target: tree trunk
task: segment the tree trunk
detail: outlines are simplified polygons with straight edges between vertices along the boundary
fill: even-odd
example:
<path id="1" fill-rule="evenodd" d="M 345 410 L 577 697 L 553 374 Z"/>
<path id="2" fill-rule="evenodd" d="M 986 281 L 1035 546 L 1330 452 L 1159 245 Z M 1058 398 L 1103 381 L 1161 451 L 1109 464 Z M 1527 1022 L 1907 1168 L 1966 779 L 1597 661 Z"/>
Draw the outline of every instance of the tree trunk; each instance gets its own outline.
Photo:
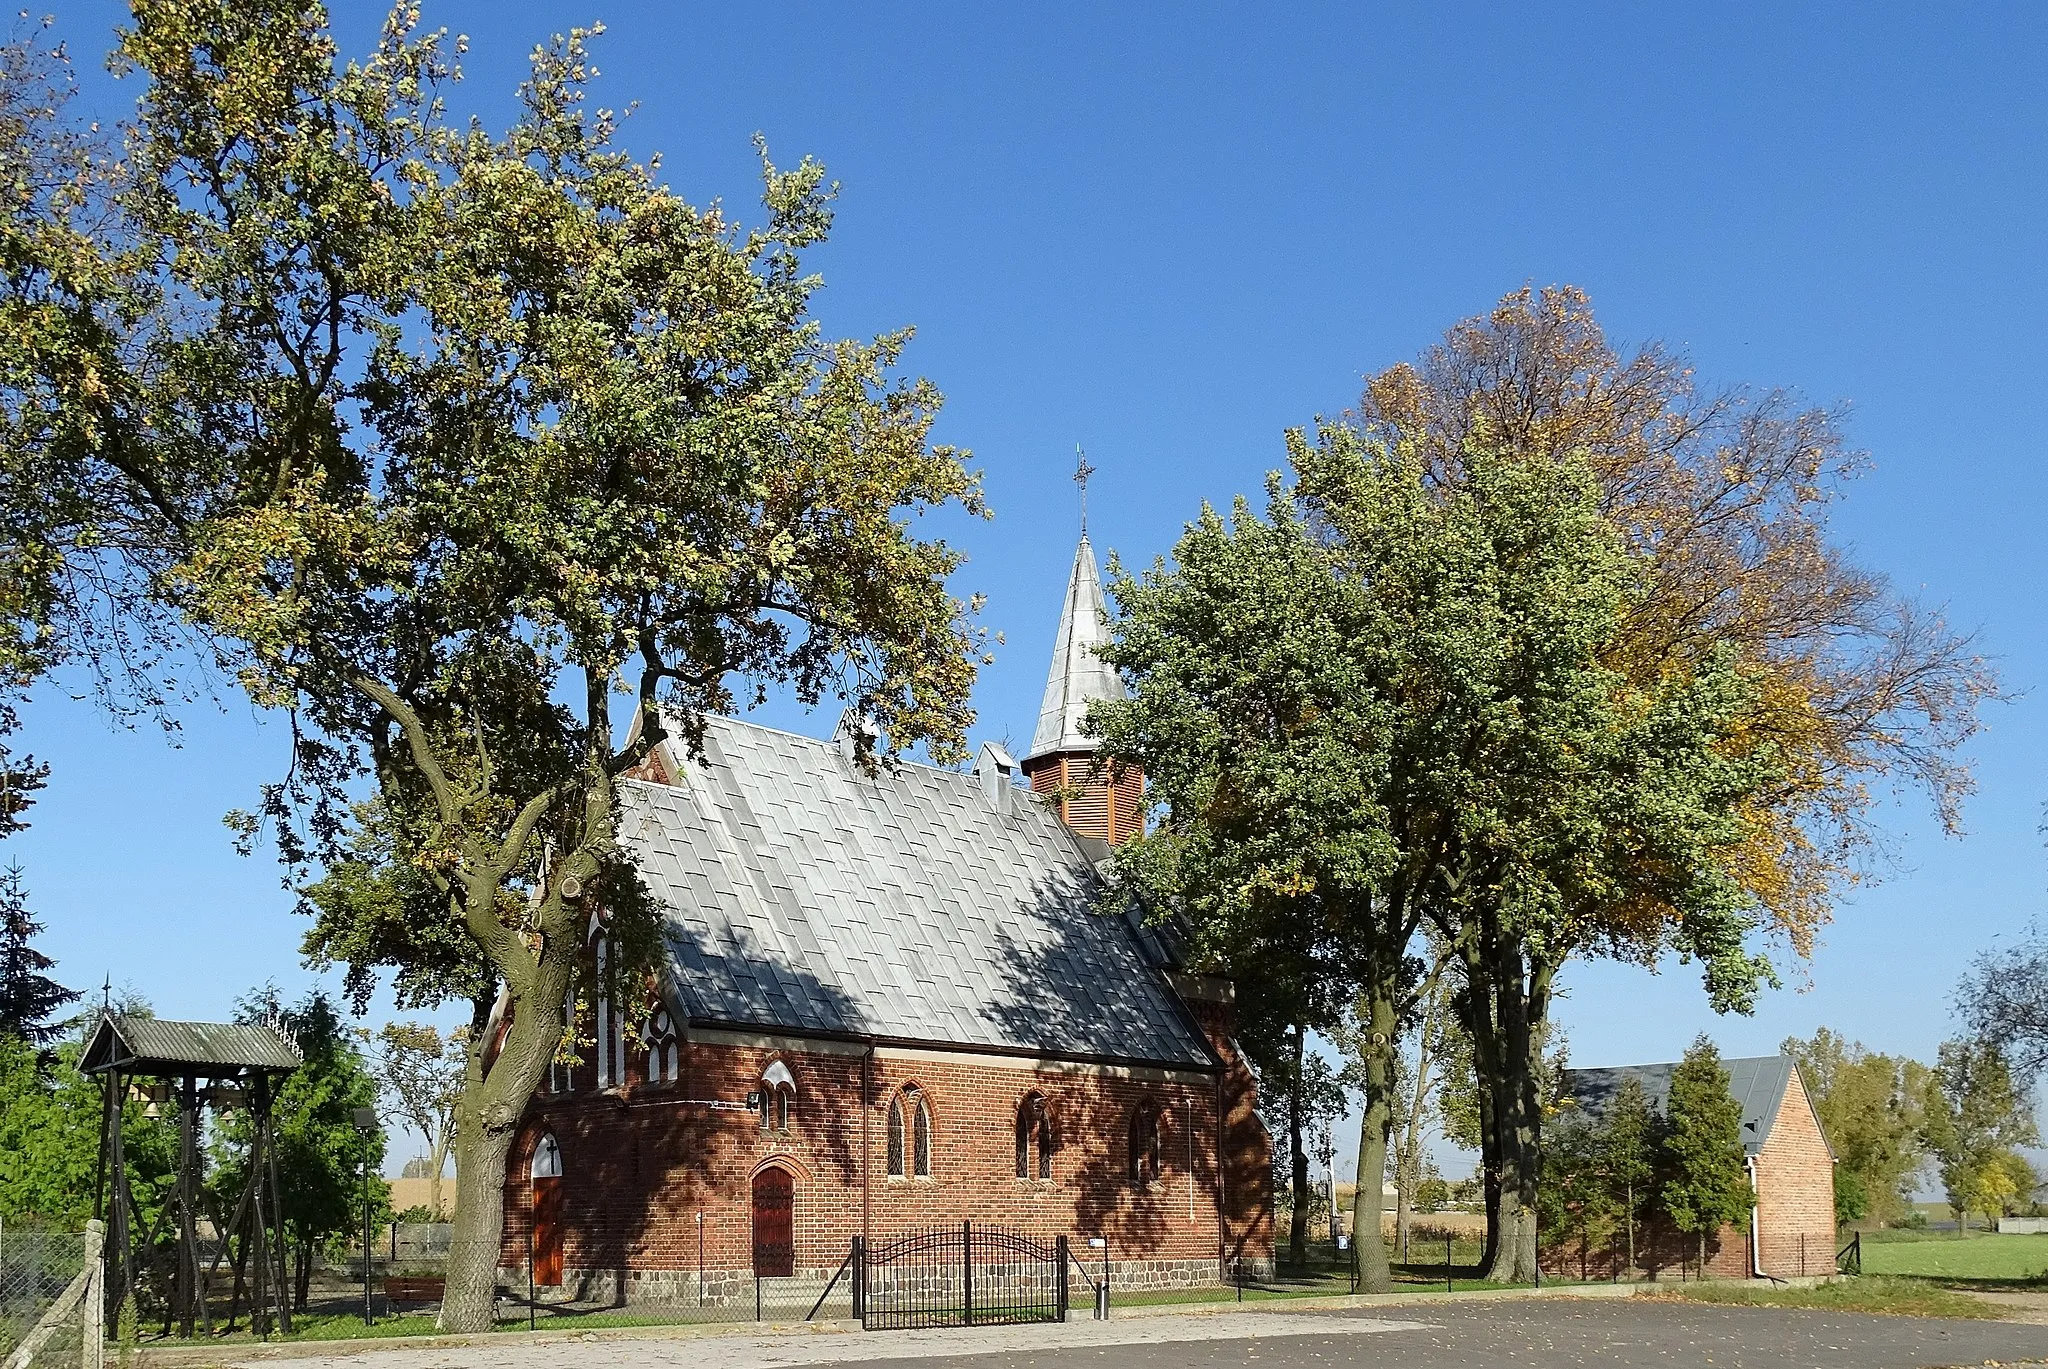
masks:
<path id="1" fill-rule="evenodd" d="M 1494 1099 L 1498 1121 L 1499 1237 L 1482 1278 L 1496 1283 L 1528 1283 L 1536 1279 L 1538 1185 L 1540 1177 L 1540 1149 L 1542 1034 L 1530 1011 L 1547 1003 L 1547 976 L 1526 977 L 1525 960 L 1519 945 L 1496 945 L 1489 961 L 1495 1046 L 1491 1061 L 1495 1068 Z"/>
<path id="2" fill-rule="evenodd" d="M 1632 1278 L 1637 1265 L 1636 1236 L 1636 1206 L 1632 1181 L 1625 1186 L 1625 1211 L 1624 1216 L 1626 1227 L 1627 1251 L 1627 1271 Z"/>
<path id="3" fill-rule="evenodd" d="M 1362 1292 L 1391 1291 L 1391 1270 L 1381 1226 L 1381 1206 L 1392 1117 L 1393 1053 L 1397 1048 L 1395 1034 L 1398 1024 L 1394 1001 L 1395 985 L 1375 983 L 1368 991 L 1369 1002 L 1363 1005 L 1367 1021 L 1363 1054 L 1366 1075 L 1353 1216 L 1353 1237 Z"/>
<path id="4" fill-rule="evenodd" d="M 1292 1207 L 1289 1246 L 1289 1264 L 1298 1269 L 1305 1267 L 1310 1203 L 1308 1175 L 1309 1163 L 1304 1144 L 1303 1096 L 1305 1049 L 1303 1029 L 1297 1024 L 1294 1034 L 1289 1100 L 1290 1187 Z"/>
<path id="5" fill-rule="evenodd" d="M 487 1066 L 488 1033 L 476 1031 L 469 1043 L 468 1079 L 456 1106 L 455 1136 L 457 1203 L 438 1327 L 447 1332 L 487 1332 L 494 1322 L 496 1281 L 503 1237 L 506 1162 L 521 1119 L 564 1035 L 563 1005 L 574 970 L 569 947 L 547 937 L 527 993 L 513 992 L 504 1047 Z"/>
<path id="6" fill-rule="evenodd" d="M 443 1205 L 443 1172 L 445 1168 L 449 1146 L 448 1129 L 444 1126 L 440 1133 L 430 1144 L 429 1165 L 429 1200 L 437 1222 L 446 1215 Z"/>
<path id="7" fill-rule="evenodd" d="M 1404 1264 L 1410 1263 L 1409 1244 L 1411 1213 L 1411 1196 L 1413 1160 L 1404 1154 L 1396 1157 L 1396 1238 L 1397 1262 Z"/>

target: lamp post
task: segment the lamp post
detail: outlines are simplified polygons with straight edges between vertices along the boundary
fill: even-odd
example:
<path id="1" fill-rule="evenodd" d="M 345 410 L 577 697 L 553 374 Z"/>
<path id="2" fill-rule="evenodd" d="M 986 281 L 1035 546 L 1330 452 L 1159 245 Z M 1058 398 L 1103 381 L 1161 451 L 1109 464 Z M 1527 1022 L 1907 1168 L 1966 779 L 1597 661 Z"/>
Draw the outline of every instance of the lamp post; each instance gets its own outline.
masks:
<path id="1" fill-rule="evenodd" d="M 376 1111 L 373 1107 L 358 1107 L 353 1110 L 353 1121 L 362 1141 L 362 1168 L 364 1317 L 366 1326 L 373 1324 L 372 1301 L 372 1279 L 371 1208 L 369 1178 L 370 1138 L 379 1126 Z"/>

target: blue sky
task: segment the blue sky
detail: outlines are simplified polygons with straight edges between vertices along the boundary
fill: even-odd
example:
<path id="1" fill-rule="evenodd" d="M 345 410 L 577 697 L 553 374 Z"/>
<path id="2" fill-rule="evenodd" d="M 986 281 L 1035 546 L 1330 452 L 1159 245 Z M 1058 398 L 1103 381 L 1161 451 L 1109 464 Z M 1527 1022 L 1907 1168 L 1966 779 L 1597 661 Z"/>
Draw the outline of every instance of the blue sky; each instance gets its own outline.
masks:
<path id="1" fill-rule="evenodd" d="M 1849 435 L 1874 461 L 1838 513 L 1837 534 L 1864 561 L 1977 631 L 2020 698 L 1990 711 L 1966 838 L 1945 840 L 1917 801 L 1890 812 L 1897 868 L 1844 901 L 1816 956 L 1749 1019 L 1715 1020 L 1689 972 L 1579 966 L 1560 1013 L 1581 1064 L 1673 1057 L 1703 1028 L 1742 1055 L 1826 1023 L 1874 1047 L 1929 1056 L 1948 1027 L 1946 998 L 1970 956 L 2042 909 L 2048 866 L 2037 830 L 2048 788 L 2039 427 L 2048 296 L 2048 15 L 2036 7 L 1811 6 L 1771 15 L 1736 6 L 1309 7 L 1177 6 L 735 6 L 583 0 L 576 6 L 427 1 L 426 20 L 471 36 L 453 108 L 502 125 L 527 51 L 552 30 L 603 18 L 601 102 L 639 102 L 625 134 L 689 198 L 752 205 L 756 129 L 783 163 L 814 154 L 844 186 L 837 235 L 816 257 L 825 326 L 848 334 L 917 325 L 908 361 L 949 395 L 940 438 L 974 449 L 998 516 L 953 530 L 970 557 L 959 587 L 988 593 L 987 621 L 1007 638 L 975 695 L 985 736 L 1029 735 L 1074 536 L 1073 444 L 1089 448 L 1093 540 L 1136 560 L 1164 551 L 1203 499 L 1225 502 L 1282 461 L 1281 430 L 1351 405 L 1363 373 L 1404 358 L 1523 282 L 1583 285 L 1616 340 L 1660 339 L 1689 351 L 1706 380 L 1781 385 L 1854 406 Z M 272 863 L 235 857 L 218 818 L 278 771 L 283 743 L 237 699 L 188 713 L 181 749 L 107 723 L 48 688 L 27 713 L 30 744 L 58 768 L 31 830 L 0 852 L 24 863 L 63 974 L 72 984 L 132 983 L 169 1015 L 213 1016 L 262 979 L 298 986 L 297 924 Z M 59 27 L 89 68 L 120 8 L 64 2 Z M 370 42 L 377 10 L 338 5 L 346 46 Z M 93 76 L 86 92 L 100 113 L 120 113 L 134 89 Z"/>

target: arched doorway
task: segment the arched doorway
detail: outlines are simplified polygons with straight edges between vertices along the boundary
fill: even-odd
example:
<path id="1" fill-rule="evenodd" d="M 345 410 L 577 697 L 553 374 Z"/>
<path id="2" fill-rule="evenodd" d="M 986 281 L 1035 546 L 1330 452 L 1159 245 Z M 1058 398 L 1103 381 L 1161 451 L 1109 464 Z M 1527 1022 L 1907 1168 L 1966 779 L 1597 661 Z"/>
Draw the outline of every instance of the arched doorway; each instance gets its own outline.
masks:
<path id="1" fill-rule="evenodd" d="M 789 1170 L 771 1165 L 756 1174 L 752 1182 L 753 1271 L 760 1277 L 788 1277 L 794 1274 L 793 1206 L 793 1179 Z"/>
<path id="2" fill-rule="evenodd" d="M 563 1277 L 562 1220 L 562 1162 L 558 1144 L 551 1133 L 544 1133 L 536 1145 L 530 1168 L 533 1222 L 531 1255 L 534 1281 L 539 1286 L 556 1287 L 561 1285 Z"/>

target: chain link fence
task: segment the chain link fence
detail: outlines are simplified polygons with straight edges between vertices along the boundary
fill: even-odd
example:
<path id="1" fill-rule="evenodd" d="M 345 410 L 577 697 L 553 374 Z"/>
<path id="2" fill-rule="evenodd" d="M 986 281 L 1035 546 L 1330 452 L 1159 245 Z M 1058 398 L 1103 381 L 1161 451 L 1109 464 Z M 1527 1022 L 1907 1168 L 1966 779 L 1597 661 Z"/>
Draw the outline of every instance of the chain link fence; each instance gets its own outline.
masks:
<path id="1" fill-rule="evenodd" d="M 83 1233 L 8 1229 L 0 1230 L 0 1364 L 7 1369 L 99 1369 L 104 1287 L 98 1275 L 101 1241 L 98 1230 Z M 94 1277 L 85 1278 L 89 1265 Z"/>

